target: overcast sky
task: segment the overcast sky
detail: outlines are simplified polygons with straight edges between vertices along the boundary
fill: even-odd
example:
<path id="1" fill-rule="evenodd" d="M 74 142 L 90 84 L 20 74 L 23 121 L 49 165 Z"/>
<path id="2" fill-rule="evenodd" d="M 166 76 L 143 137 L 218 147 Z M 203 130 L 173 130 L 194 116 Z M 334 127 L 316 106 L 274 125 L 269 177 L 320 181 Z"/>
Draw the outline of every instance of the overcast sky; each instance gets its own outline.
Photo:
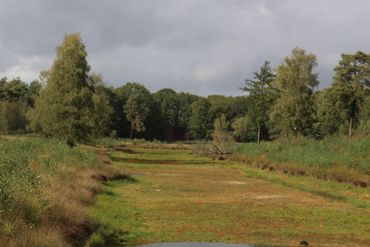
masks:
<path id="1" fill-rule="evenodd" d="M 214 94 L 239 95 L 245 78 L 250 78 L 265 60 L 270 60 L 274 67 L 280 64 L 295 46 L 316 54 L 319 62 L 318 69 L 321 88 L 330 85 L 333 68 L 338 62 L 341 53 L 350 53 L 361 50 L 369 53 L 370 41 L 370 1 L 366 0 L 200 0 L 0 0 L 0 77 L 5 76 L 12 78 L 18 76 L 27 81 L 38 78 L 39 71 L 50 68 L 55 55 L 55 47 L 59 45 L 66 33 L 80 32 L 87 49 L 89 62 L 94 72 L 101 73 L 106 81 L 113 86 L 119 86 L 129 81 L 140 82 L 152 91 L 167 87 L 180 91 L 186 91 L 202 95 Z"/>

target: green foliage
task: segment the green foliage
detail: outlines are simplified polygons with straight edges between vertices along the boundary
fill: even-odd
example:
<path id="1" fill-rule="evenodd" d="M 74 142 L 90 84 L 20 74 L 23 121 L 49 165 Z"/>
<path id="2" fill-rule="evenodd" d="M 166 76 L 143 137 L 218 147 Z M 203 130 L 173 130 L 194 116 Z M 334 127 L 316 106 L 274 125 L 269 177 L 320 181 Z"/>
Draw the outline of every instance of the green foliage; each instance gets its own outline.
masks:
<path id="1" fill-rule="evenodd" d="M 239 142 L 244 142 L 255 141 L 256 139 L 255 124 L 250 120 L 248 116 L 237 118 L 232 122 L 231 126 L 233 130 L 232 134 L 235 140 Z"/>
<path id="2" fill-rule="evenodd" d="M 125 240 L 122 233 L 111 227 L 107 226 L 103 226 L 98 229 L 98 231 L 94 232 L 85 245 L 85 247 L 107 247 L 105 246 L 113 247 L 117 247 L 126 246 L 125 244 Z"/>
<path id="3" fill-rule="evenodd" d="M 364 97 L 361 107 L 360 112 L 359 120 L 360 124 L 359 129 L 360 131 L 362 136 L 369 136 L 370 134 L 370 93 L 368 93 L 368 95 Z"/>
<path id="4" fill-rule="evenodd" d="M 28 123 L 26 116 L 27 108 L 28 110 L 27 104 L 23 101 L 17 101 L 13 102 L 7 101 L 0 101 L 0 133 L 6 133 L 4 134 L 13 133 L 21 133 L 25 131 L 27 123 Z"/>
<path id="5" fill-rule="evenodd" d="M 241 89 L 249 94 L 248 108 L 247 115 L 249 120 L 249 123 L 253 124 L 257 132 L 257 141 L 259 144 L 261 133 L 261 126 L 266 127 L 268 119 L 268 113 L 274 101 L 276 92 L 272 86 L 275 76 L 270 66 L 270 62 L 265 61 L 264 65 L 260 68 L 260 72 L 255 71 L 254 76 L 254 80 L 246 79 L 245 86 Z"/>
<path id="6" fill-rule="evenodd" d="M 286 136 L 290 133 L 306 135 L 311 135 L 315 118 L 315 114 L 313 100 L 313 89 L 318 85 L 317 74 L 312 72 L 317 65 L 316 56 L 313 54 L 306 54 L 305 50 L 296 48 L 292 52 L 291 57 L 287 57 L 283 63 L 277 68 L 276 78 L 274 81 L 273 85 L 278 91 L 279 96 L 273 106 L 269 115 L 270 117 L 270 124 L 279 134 L 283 134 Z"/>
<path id="7" fill-rule="evenodd" d="M 332 87 L 332 97 L 330 97 L 328 103 L 337 106 L 332 110 L 331 114 L 336 116 L 341 125 L 348 125 L 348 134 L 350 138 L 352 135 L 352 128 L 364 123 L 369 119 L 367 114 L 365 113 L 361 116 L 361 111 L 366 113 L 367 102 L 366 104 L 366 99 L 370 94 L 370 55 L 359 51 L 354 54 L 342 54 L 338 65 L 334 69 L 335 73 L 334 80 Z"/>
<path id="8" fill-rule="evenodd" d="M 90 68 L 86 60 L 87 54 L 83 43 L 79 34 L 71 34 L 65 36 L 63 44 L 57 48 L 57 55 L 49 74 L 46 87 L 41 91 L 36 104 L 36 108 L 31 116 L 33 121 L 37 123 L 33 126 L 39 126 L 42 132 L 46 135 L 68 140 L 69 144 L 78 141 L 87 141 L 91 136 L 93 128 L 91 121 L 94 108 L 93 96 L 93 92 L 89 82 L 88 74 Z"/>
<path id="9" fill-rule="evenodd" d="M 167 122 L 167 124 L 170 128 L 177 127 L 179 126 L 181 115 L 180 117 L 181 111 L 180 109 L 181 103 L 180 99 L 175 91 L 171 89 L 166 88 L 160 90 L 154 94 L 154 98 L 159 104 L 161 111 L 165 118 Z"/>
<path id="10" fill-rule="evenodd" d="M 160 118 L 158 122 L 164 129 L 165 134 L 170 135 L 171 131 L 177 128 L 187 128 L 188 124 L 191 114 L 191 104 L 199 97 L 186 93 L 178 93 L 171 89 L 166 88 L 158 91 L 153 95 L 154 100 L 158 105 Z"/>
<path id="11" fill-rule="evenodd" d="M 116 130 L 119 137 L 129 137 L 131 134 L 131 130 L 135 132 L 135 129 L 131 129 L 131 123 L 130 118 L 127 118 L 127 113 L 126 109 L 129 98 L 132 95 L 130 102 L 131 110 L 135 110 L 133 108 L 135 101 L 139 100 L 140 102 L 144 102 L 143 111 L 144 109 L 145 116 L 141 124 L 142 127 L 151 127 L 145 124 L 145 120 L 149 120 L 149 116 L 156 108 L 152 105 L 153 101 L 149 91 L 142 85 L 138 83 L 133 82 L 129 82 L 124 85 L 120 87 L 113 89 L 110 93 L 111 104 L 113 108 L 113 112 L 111 122 L 112 130 Z"/>
<path id="12" fill-rule="evenodd" d="M 124 107 L 125 112 L 127 120 L 129 120 L 131 124 L 130 131 L 130 138 L 132 138 L 134 132 L 140 132 L 145 131 L 145 127 L 144 123 L 150 111 L 150 101 L 151 97 L 150 92 L 143 87 L 137 86 L 133 86 L 131 93 L 128 98 Z"/>
<path id="13" fill-rule="evenodd" d="M 208 100 L 204 98 L 201 98 L 197 100 L 191 105 L 191 109 L 192 113 L 190 118 L 189 123 L 190 134 L 192 138 L 197 139 L 203 139 L 209 137 L 209 132 L 212 128 L 212 124 L 211 120 L 209 116 L 209 112 L 211 105 Z"/>
<path id="14" fill-rule="evenodd" d="M 334 80 L 336 82 L 350 84 L 360 85 L 370 87 L 370 55 L 360 51 L 358 51 L 354 54 L 342 54 L 338 65 L 334 69 L 335 73 Z"/>
<path id="15" fill-rule="evenodd" d="M 94 138 L 106 136 L 110 133 L 110 125 L 111 117 L 113 113 L 113 109 L 110 102 L 109 95 L 109 89 L 105 85 L 100 75 L 96 75 L 92 74 L 94 75 L 90 75 L 90 85 L 93 85 L 94 93 L 92 97 L 93 105 L 92 122 L 93 136 Z"/>
<path id="16" fill-rule="evenodd" d="M 179 112 L 178 117 L 179 115 L 178 122 L 178 126 L 181 127 L 188 127 L 189 122 L 191 115 L 191 107 L 192 103 L 198 99 L 200 97 L 189 93 L 180 92 L 182 93 L 178 93 L 177 96 L 179 100 Z"/>
<path id="17" fill-rule="evenodd" d="M 211 105 L 210 109 L 209 110 L 209 121 L 213 123 L 214 122 L 216 118 L 219 118 L 223 113 L 225 116 L 227 121 L 232 121 L 234 118 L 244 116 L 247 110 L 248 104 L 248 100 L 246 97 L 240 96 L 235 97 L 219 95 L 211 95 L 207 97 L 207 99 Z"/>
<path id="18" fill-rule="evenodd" d="M 282 135 L 307 136 L 319 139 L 337 133 L 342 134 L 368 136 L 370 131 L 369 99 L 370 95 L 370 55 L 360 51 L 353 54 L 344 54 L 335 69 L 334 81 L 331 87 L 321 91 L 315 90 L 319 83 L 314 72 L 317 62 L 315 54 L 307 54 L 305 50 L 296 47 L 277 69 L 272 68 L 267 60 L 251 79 L 246 79 L 242 90 L 246 92 L 246 96 L 231 96 L 213 95 L 201 97 L 187 93 L 179 93 L 169 88 L 162 89 L 153 94 L 144 86 L 131 81 L 118 88 L 107 86 L 103 81 L 100 75 L 92 73 L 86 59 L 87 54 L 79 34 L 65 35 L 63 44 L 58 47 L 55 61 L 49 70 L 41 72 L 39 80 L 28 84 L 17 78 L 9 81 L 6 77 L 0 79 L 0 133 L 14 133 L 35 132 L 65 140 L 72 145 L 78 142 L 84 142 L 110 135 L 125 138 L 132 136 L 149 140 L 168 140 L 189 134 L 192 139 L 206 139 L 211 137 L 214 121 L 224 113 L 227 122 L 232 123 L 228 130 L 233 130 L 233 137 L 239 141 L 270 140 Z"/>
<path id="19" fill-rule="evenodd" d="M 27 113 L 30 107 L 32 107 L 34 103 L 34 99 L 38 92 L 38 83 L 36 80 L 29 85 L 22 81 L 18 77 L 17 79 L 9 80 L 5 77 L 0 80 L 0 133 L 6 133 L 4 134 L 15 133 L 23 133 L 26 131 L 26 127 L 28 123 L 27 118 Z"/>

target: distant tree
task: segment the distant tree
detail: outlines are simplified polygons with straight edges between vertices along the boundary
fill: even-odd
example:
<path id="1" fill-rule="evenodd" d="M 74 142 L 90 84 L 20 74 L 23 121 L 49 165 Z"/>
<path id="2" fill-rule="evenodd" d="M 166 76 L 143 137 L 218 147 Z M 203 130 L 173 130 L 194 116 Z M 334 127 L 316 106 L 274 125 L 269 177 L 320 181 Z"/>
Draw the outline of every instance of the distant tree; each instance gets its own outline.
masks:
<path id="1" fill-rule="evenodd" d="M 317 74 L 313 72 L 314 69 L 317 65 L 316 55 L 312 54 L 306 54 L 305 50 L 297 48 L 295 48 L 292 52 L 291 56 L 286 58 L 285 60 L 277 69 L 276 77 L 273 83 L 273 87 L 277 89 L 278 97 L 273 105 L 269 115 L 270 123 L 278 133 L 283 133 L 286 137 L 290 132 L 296 135 L 301 134 L 306 136 L 311 134 L 315 120 L 315 109 L 313 99 L 313 89 L 318 86 Z"/>
<path id="2" fill-rule="evenodd" d="M 29 91 L 30 95 L 34 96 L 38 96 L 40 91 L 42 87 L 42 85 L 39 81 L 35 80 L 31 82 L 29 86 Z"/>
<path id="3" fill-rule="evenodd" d="M 149 98 L 147 100 L 149 107 L 149 112 L 144 124 L 145 124 L 145 132 L 142 133 L 142 136 L 146 139 L 151 140 L 155 139 L 160 140 L 167 140 L 168 138 L 168 121 L 165 116 L 161 110 L 159 103 L 154 99 L 154 95 L 152 93 Z"/>
<path id="4" fill-rule="evenodd" d="M 167 88 L 158 91 L 154 94 L 154 98 L 158 103 L 160 107 L 161 112 L 165 118 L 167 124 L 169 128 L 179 127 L 180 121 L 180 113 L 181 115 L 180 104 L 181 104 L 180 99 L 175 91 L 171 89 Z"/>
<path id="5" fill-rule="evenodd" d="M 4 97 L 4 93 L 5 89 L 4 88 L 7 81 L 7 77 L 4 77 L 0 78 L 0 99 L 3 99 Z"/>
<path id="6" fill-rule="evenodd" d="M 358 124 L 360 121 L 360 113 L 365 106 L 364 104 L 366 96 L 370 94 L 370 54 L 359 51 L 354 54 L 342 54 L 339 63 L 334 70 L 335 72 L 333 85 L 332 85 L 335 96 L 332 103 L 336 105 L 338 109 L 340 121 L 344 122 L 348 124 L 348 136 L 352 138 L 352 132 L 353 126 Z"/>
<path id="7" fill-rule="evenodd" d="M 6 133 L 4 134 L 15 133 L 22 133 L 25 131 L 27 124 L 27 119 L 26 114 L 27 110 L 27 106 L 26 102 L 22 101 L 0 101 L 0 133 Z"/>
<path id="8" fill-rule="evenodd" d="M 39 126 L 41 131 L 47 135 L 67 140 L 68 144 L 73 145 L 77 142 L 88 140 L 91 136 L 93 127 L 91 121 L 94 107 L 93 98 L 93 92 L 92 88 L 89 84 L 89 79 L 88 75 L 90 68 L 86 60 L 87 54 L 83 43 L 79 34 L 65 35 L 62 45 L 57 48 L 57 54 L 51 69 L 47 73 L 47 83 L 37 99 L 36 107 L 32 115 L 32 120 L 38 122 L 33 126 Z"/>
<path id="9" fill-rule="evenodd" d="M 211 105 L 208 116 L 209 117 L 209 121 L 213 123 L 214 122 L 216 118 L 218 118 L 223 114 L 225 115 L 227 123 L 228 122 L 232 122 L 234 118 L 240 117 L 245 115 L 246 113 L 247 98 L 243 96 L 241 97 L 237 97 L 218 95 L 211 95 L 207 97 L 207 98 Z"/>
<path id="10" fill-rule="evenodd" d="M 13 101 L 11 102 L 17 101 L 26 96 L 28 92 L 28 87 L 26 83 L 20 80 L 20 78 L 17 78 L 10 81 L 5 81 L 7 82 L 3 84 L 3 99 L 9 101 Z"/>
<path id="11" fill-rule="evenodd" d="M 190 134 L 192 138 L 197 139 L 203 139 L 209 136 L 209 134 L 212 128 L 212 122 L 209 116 L 209 112 L 211 105 L 207 99 L 203 98 L 199 98 L 198 100 L 194 101 L 192 105 L 191 106 L 191 116 L 189 122 Z"/>
<path id="12" fill-rule="evenodd" d="M 270 66 L 270 62 L 266 61 L 262 67 L 261 67 L 259 72 L 255 71 L 253 80 L 247 79 L 245 82 L 245 86 L 241 89 L 248 93 L 249 104 L 247 112 L 248 118 L 256 127 L 257 131 L 257 143 L 261 142 L 260 141 L 261 133 L 261 126 L 266 127 L 268 119 L 268 112 L 272 105 L 275 97 L 275 93 L 272 87 L 272 82 L 274 81 L 275 77 Z"/>
<path id="13" fill-rule="evenodd" d="M 26 131 L 26 127 L 28 122 L 26 117 L 28 109 L 32 104 L 32 95 L 28 84 L 23 81 L 19 78 L 9 80 L 5 77 L 0 80 L 0 133 L 22 133 Z"/>
<path id="14" fill-rule="evenodd" d="M 114 91 L 119 96 L 119 100 L 122 105 L 123 114 L 126 117 L 123 122 L 124 125 L 120 125 L 125 127 L 126 122 L 127 120 L 129 124 L 128 128 L 129 132 L 129 136 L 132 137 L 135 132 L 144 132 L 146 128 L 145 123 L 150 113 L 152 101 L 151 95 L 148 89 L 147 89 L 142 85 L 138 83 L 134 82 L 129 82 Z"/>
<path id="15" fill-rule="evenodd" d="M 41 91 L 42 86 L 40 82 L 36 80 L 35 80 L 31 82 L 28 87 L 28 92 L 26 98 L 26 99 L 28 106 L 33 108 L 35 106 L 35 102 L 38 96 L 39 96 L 39 92 Z"/>
<path id="16" fill-rule="evenodd" d="M 118 136 L 123 137 L 129 137 L 131 132 L 131 127 L 130 129 L 131 124 L 129 120 L 127 119 L 125 111 L 125 106 L 131 94 L 135 92 L 138 94 L 142 94 L 146 95 L 146 105 L 151 105 L 151 96 L 149 90 L 139 83 L 133 82 L 128 82 L 122 86 L 111 90 L 110 95 L 110 101 L 113 108 L 113 111 L 111 123 L 112 129 L 117 131 Z M 149 127 L 151 126 L 146 126 Z"/>
<path id="17" fill-rule="evenodd" d="M 125 107 L 125 111 L 127 119 L 129 120 L 131 124 L 130 129 L 130 138 L 132 138 L 134 132 L 140 132 L 145 131 L 145 129 L 144 122 L 149 113 L 149 107 L 146 103 L 145 95 L 140 94 L 137 92 L 133 92 L 129 97 L 126 103 Z"/>
<path id="18" fill-rule="evenodd" d="M 212 122 L 212 123 L 223 114 L 225 115 L 226 120 L 231 120 L 229 119 L 233 118 L 232 113 L 232 97 L 228 97 L 223 95 L 209 95 L 207 98 L 211 106 L 209 110 L 209 114 L 210 122 Z"/>
<path id="19" fill-rule="evenodd" d="M 335 99 L 337 98 L 335 90 L 333 87 L 330 87 L 325 89 L 319 93 L 315 103 L 316 103 L 316 108 L 318 120 L 318 128 L 321 136 L 327 136 L 338 132 L 339 128 L 343 123 L 339 118 L 340 114 L 340 111 L 337 103 L 340 103 Z"/>
<path id="20" fill-rule="evenodd" d="M 246 96 L 234 96 L 236 97 L 231 97 L 230 116 L 228 119 L 228 121 L 232 121 L 233 119 L 242 117 L 246 115 L 248 110 L 248 107 L 245 107 L 249 105 L 249 98 Z"/>
<path id="21" fill-rule="evenodd" d="M 179 108 L 178 123 L 179 127 L 183 127 L 188 128 L 189 122 L 191 115 L 191 107 L 192 103 L 198 99 L 200 97 L 189 93 L 185 93 L 181 92 L 183 93 L 178 93 L 177 96 L 179 100 Z"/>

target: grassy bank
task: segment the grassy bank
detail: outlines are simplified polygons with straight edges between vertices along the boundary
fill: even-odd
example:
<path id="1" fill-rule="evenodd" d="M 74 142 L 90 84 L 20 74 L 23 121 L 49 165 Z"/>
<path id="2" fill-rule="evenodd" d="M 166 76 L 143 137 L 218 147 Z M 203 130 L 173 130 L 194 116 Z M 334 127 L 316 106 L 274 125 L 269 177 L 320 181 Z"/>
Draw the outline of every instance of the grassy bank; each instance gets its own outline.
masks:
<path id="1" fill-rule="evenodd" d="M 70 148 L 61 141 L 35 138 L 3 137 L 0 140 L 0 244 L 7 246 L 81 246 L 89 235 L 99 227 L 89 219 L 85 211 L 87 205 L 93 202 L 94 195 L 100 190 L 101 179 L 113 175 L 116 171 L 102 167 L 94 150 L 87 147 Z"/>
<path id="2" fill-rule="evenodd" d="M 312 175 L 319 178 L 327 179 L 331 179 L 342 182 L 350 182 L 360 186 L 370 186 L 370 139 L 356 139 L 350 140 L 345 137 L 334 137 L 321 140 L 315 140 L 300 138 L 288 140 L 282 140 L 271 142 L 262 142 L 259 144 L 252 143 L 238 144 L 233 145 L 233 152 L 232 159 L 246 162 L 264 169 L 279 170 L 288 173 L 299 175 Z"/>

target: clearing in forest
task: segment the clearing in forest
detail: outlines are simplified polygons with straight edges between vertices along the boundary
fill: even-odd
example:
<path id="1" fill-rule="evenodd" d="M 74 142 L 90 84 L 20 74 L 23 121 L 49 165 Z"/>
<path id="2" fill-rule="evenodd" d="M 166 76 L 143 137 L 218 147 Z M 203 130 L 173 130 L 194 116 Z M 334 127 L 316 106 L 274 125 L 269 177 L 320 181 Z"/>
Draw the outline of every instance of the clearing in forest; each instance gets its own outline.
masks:
<path id="1" fill-rule="evenodd" d="M 370 246 L 370 205 L 369 190 L 355 187 L 351 185 L 319 180 L 309 177 L 296 177 L 267 171 L 263 171 L 230 161 L 218 161 L 195 154 L 189 149 L 176 149 L 176 146 L 154 145 L 149 146 L 129 145 L 124 148 L 111 149 L 110 156 L 114 165 L 122 168 L 133 177 L 135 181 L 119 181 L 106 183 L 105 192 L 97 197 L 96 204 L 90 209 L 90 213 L 95 219 L 120 231 L 126 233 L 124 237 L 132 245 L 148 243 L 193 241 L 239 243 L 274 246 L 298 246 L 303 239 L 313 246 Z"/>

